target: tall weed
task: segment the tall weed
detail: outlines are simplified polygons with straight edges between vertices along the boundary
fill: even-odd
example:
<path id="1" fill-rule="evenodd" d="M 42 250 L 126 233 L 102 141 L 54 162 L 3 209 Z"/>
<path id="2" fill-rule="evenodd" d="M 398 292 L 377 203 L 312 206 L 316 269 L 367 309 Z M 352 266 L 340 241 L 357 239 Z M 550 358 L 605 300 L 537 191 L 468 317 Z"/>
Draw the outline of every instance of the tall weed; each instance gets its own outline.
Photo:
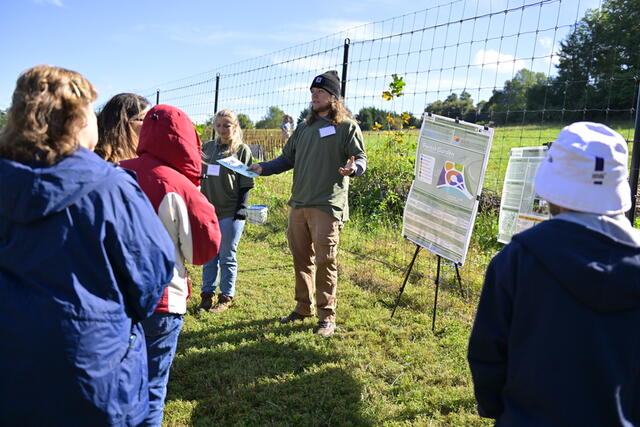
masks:
<path id="1" fill-rule="evenodd" d="M 403 131 L 397 132 L 383 132 L 387 139 L 376 138 L 374 144 L 367 144 L 368 167 L 365 174 L 351 181 L 350 193 L 349 198 L 353 211 L 363 217 L 368 219 L 367 223 L 373 226 L 377 224 L 397 224 L 401 222 L 405 202 L 413 179 L 416 144 L 416 138 L 409 138 Z"/>

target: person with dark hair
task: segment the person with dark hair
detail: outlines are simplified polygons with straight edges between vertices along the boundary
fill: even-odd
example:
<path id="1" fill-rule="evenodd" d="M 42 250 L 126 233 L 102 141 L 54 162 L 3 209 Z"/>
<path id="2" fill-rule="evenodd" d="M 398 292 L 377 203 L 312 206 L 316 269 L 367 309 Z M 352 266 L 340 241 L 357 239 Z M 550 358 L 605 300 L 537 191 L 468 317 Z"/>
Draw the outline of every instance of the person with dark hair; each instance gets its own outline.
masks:
<path id="1" fill-rule="evenodd" d="M 293 130 L 293 118 L 290 116 L 285 114 L 282 121 L 281 126 L 281 140 L 284 144 L 285 143 L 291 135 Z"/>
<path id="2" fill-rule="evenodd" d="M 18 78 L 6 125 L 0 134 L 0 328 L 0 364 L 4 367 L 0 384 L 0 425 L 138 425 L 146 417 L 148 410 L 147 356 L 141 322 L 152 313 L 173 273 L 175 259 L 173 243 L 140 187 L 128 173 L 104 161 L 92 152 L 98 139 L 96 117 L 91 107 L 97 95 L 95 89 L 81 74 L 61 68 L 41 65 L 27 70 Z"/>
<path id="3" fill-rule="evenodd" d="M 149 103 L 144 97 L 131 93 L 122 93 L 112 97 L 104 106 L 98 115 L 98 143 L 95 149 L 96 154 L 108 161 L 114 163 L 136 157 L 136 150 L 143 120 L 150 107 Z"/>
<path id="4" fill-rule="evenodd" d="M 334 335 L 336 324 L 337 286 L 337 250 L 340 230 L 349 217 L 348 198 L 348 188 L 351 177 L 362 175 L 366 168 L 366 157 L 362 133 L 354 118 L 346 108 L 340 93 L 341 84 L 337 72 L 332 70 L 315 77 L 310 85 L 311 101 L 308 117 L 296 129 L 285 145 L 281 156 L 271 161 L 251 165 L 249 169 L 263 176 L 284 172 L 293 168 L 294 174 L 287 234 L 290 249 L 293 255 L 295 274 L 295 293 L 296 307 L 289 315 L 281 319 L 281 323 L 300 321 L 312 316 L 314 295 L 316 309 L 319 320 L 316 333 L 324 338 Z"/>
<path id="5" fill-rule="evenodd" d="M 174 273 L 152 316 L 143 321 L 149 365 L 149 414 L 142 425 L 149 426 L 160 426 L 163 418 L 163 411 L 170 369 L 176 350 L 191 289 L 190 281 L 185 264 L 203 265 L 219 253 L 221 235 L 215 210 L 198 188 L 201 182 L 202 158 L 200 139 L 190 118 L 178 108 L 167 105 L 156 105 L 146 115 L 142 126 L 137 153 L 139 157 L 121 162 L 121 166 L 136 172 L 138 182 L 150 200 L 175 245 L 176 264 Z"/>
<path id="6" fill-rule="evenodd" d="M 550 148 L 535 177 L 535 190 L 540 197 L 548 202 L 552 218 L 516 235 L 489 264 L 469 344 L 468 357 L 480 416 L 496 419 L 497 426 L 640 426 L 640 266 L 640 231 L 633 228 L 624 214 L 631 207 L 631 193 L 627 178 L 628 144 L 621 135 L 603 124 L 578 121 L 564 128 Z"/>

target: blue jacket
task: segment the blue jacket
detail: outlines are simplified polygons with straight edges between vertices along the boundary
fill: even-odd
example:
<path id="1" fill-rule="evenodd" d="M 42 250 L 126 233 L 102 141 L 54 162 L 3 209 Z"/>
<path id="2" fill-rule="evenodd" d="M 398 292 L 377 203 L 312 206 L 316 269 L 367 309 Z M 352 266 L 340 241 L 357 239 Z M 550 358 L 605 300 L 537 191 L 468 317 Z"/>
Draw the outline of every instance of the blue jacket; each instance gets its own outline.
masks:
<path id="1" fill-rule="evenodd" d="M 0 363 L 2 370 L 0 385 L 0 425 L 50 425 L 73 426 L 135 425 L 146 415 L 148 408 L 147 366 L 144 334 L 138 322 L 152 313 L 165 286 L 171 280 L 175 259 L 173 243 L 149 202 L 131 176 L 86 149 L 80 150 L 51 167 L 40 168 L 0 159 Z"/>
<path id="2" fill-rule="evenodd" d="M 623 426 L 640 425 L 640 248 L 623 243 L 581 225 L 559 219 L 552 219 L 519 234 L 493 259 L 489 266 L 470 340 L 468 356 L 480 415 L 497 419 L 497 425 L 522 426 Z"/>

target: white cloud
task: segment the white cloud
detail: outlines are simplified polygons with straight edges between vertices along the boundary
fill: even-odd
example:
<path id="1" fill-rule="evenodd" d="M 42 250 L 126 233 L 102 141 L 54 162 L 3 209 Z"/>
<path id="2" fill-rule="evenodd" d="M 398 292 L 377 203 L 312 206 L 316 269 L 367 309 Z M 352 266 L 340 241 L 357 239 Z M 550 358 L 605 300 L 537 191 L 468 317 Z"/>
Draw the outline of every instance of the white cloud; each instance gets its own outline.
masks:
<path id="1" fill-rule="evenodd" d="M 552 65 L 556 67 L 559 65 L 560 61 L 560 56 L 556 53 L 552 54 L 554 55 L 548 56 L 543 58 L 544 62 L 547 64 L 551 63 Z"/>
<path id="2" fill-rule="evenodd" d="M 548 55 L 542 58 L 543 62 L 548 65 L 550 63 L 555 66 L 559 65 L 559 58 L 558 54 L 560 47 L 556 41 L 555 46 L 553 38 L 549 37 L 541 37 L 538 42 L 545 50 L 544 55 Z"/>
<path id="3" fill-rule="evenodd" d="M 474 55 L 473 65 L 480 66 L 487 68 L 496 70 L 500 73 L 511 73 L 515 70 L 519 70 L 525 67 L 525 62 L 521 59 L 519 59 L 511 55 L 503 54 L 494 50 L 480 50 Z"/>
<path id="4" fill-rule="evenodd" d="M 538 41 L 538 42 L 543 48 L 551 50 L 550 49 L 552 48 L 553 44 L 553 38 L 549 37 L 541 37 Z"/>

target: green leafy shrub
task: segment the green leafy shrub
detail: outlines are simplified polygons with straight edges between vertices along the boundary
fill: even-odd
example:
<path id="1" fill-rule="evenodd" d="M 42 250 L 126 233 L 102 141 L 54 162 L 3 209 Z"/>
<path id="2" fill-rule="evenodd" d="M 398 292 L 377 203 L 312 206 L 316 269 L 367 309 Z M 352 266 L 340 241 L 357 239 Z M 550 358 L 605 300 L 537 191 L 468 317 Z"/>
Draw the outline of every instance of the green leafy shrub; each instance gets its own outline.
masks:
<path id="1" fill-rule="evenodd" d="M 402 220 L 404 205 L 408 195 L 413 178 L 415 154 L 417 143 L 404 129 L 405 125 L 409 125 L 412 118 L 411 114 L 403 112 L 400 116 L 389 112 L 385 118 L 389 129 L 397 129 L 392 132 L 377 132 L 383 127 L 381 123 L 376 122 L 370 127 L 376 131 L 376 135 L 367 141 L 368 170 L 366 174 L 353 181 L 350 193 L 350 199 L 355 212 L 365 219 L 364 224 L 371 228 L 381 224 L 389 224 L 398 225 Z M 404 80 L 396 74 L 392 74 L 392 80 L 389 85 L 389 90 L 382 93 L 382 98 L 388 101 L 403 95 L 403 91 L 405 84 Z"/>
<path id="2" fill-rule="evenodd" d="M 365 174 L 351 181 L 350 192 L 349 196 L 351 207 L 355 214 L 367 219 L 367 223 L 373 226 L 377 223 L 397 224 L 401 223 L 404 206 L 413 179 L 416 141 L 401 132 L 386 132 L 387 138 L 383 140 L 379 138 L 367 138 L 366 144 L 367 148 L 368 166 Z"/>

